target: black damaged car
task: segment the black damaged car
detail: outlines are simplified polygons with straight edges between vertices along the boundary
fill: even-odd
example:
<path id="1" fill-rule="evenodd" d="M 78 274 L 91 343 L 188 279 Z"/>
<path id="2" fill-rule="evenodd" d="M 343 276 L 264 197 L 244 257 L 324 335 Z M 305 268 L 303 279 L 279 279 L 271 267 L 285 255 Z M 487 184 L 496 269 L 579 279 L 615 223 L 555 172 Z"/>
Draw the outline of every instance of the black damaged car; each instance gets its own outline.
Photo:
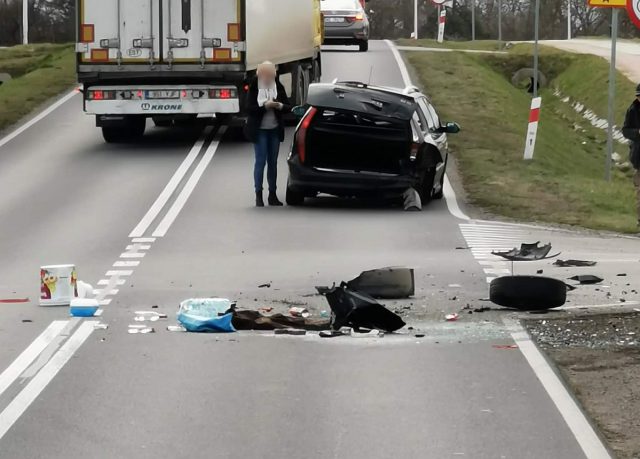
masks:
<path id="1" fill-rule="evenodd" d="M 459 133 L 460 127 L 455 123 L 441 123 L 438 115 L 427 97 L 414 87 L 403 89 L 370 86 L 359 82 L 336 82 L 331 84 L 314 84 L 310 86 L 306 105 L 294 108 L 294 113 L 301 118 L 296 130 L 288 160 L 289 172 L 286 195 L 287 204 L 293 206 L 303 205 L 306 197 L 314 197 L 321 193 L 342 197 L 391 197 L 400 195 L 412 187 L 420 194 L 423 204 L 442 197 L 448 154 L 447 134 Z"/>

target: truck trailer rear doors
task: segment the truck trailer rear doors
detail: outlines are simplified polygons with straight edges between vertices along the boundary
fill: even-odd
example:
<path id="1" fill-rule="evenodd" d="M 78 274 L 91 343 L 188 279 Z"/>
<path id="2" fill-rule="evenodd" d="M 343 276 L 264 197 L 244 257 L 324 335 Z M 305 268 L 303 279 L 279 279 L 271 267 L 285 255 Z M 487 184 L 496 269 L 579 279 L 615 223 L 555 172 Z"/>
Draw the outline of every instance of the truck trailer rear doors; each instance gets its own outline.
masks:
<path id="1" fill-rule="evenodd" d="M 80 64 L 122 65 L 133 64 L 154 66 L 158 64 L 169 66 L 179 63 L 196 63 L 202 66 L 208 64 L 241 62 L 243 49 L 242 0 L 79 0 L 79 40 Z"/>

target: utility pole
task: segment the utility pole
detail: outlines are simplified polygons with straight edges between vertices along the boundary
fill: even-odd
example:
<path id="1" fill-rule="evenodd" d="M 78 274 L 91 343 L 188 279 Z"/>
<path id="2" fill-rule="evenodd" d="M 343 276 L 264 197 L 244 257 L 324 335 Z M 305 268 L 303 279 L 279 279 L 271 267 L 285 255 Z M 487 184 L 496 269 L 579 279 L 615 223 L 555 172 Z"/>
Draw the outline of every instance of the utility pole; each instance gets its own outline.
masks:
<path id="1" fill-rule="evenodd" d="M 567 0 L 567 40 L 571 40 L 572 36 L 572 19 L 571 4 L 571 0 Z"/>
<path id="2" fill-rule="evenodd" d="M 533 97 L 536 98 L 538 97 L 538 91 L 539 61 L 539 22 L 540 0 L 535 0 L 535 33 L 534 56 L 534 70 L 533 93 Z"/>
<path id="3" fill-rule="evenodd" d="M 418 0 L 414 0 L 414 39 L 418 40 L 418 24 L 419 26 L 418 15 L 419 7 Z"/>
<path id="4" fill-rule="evenodd" d="M 502 48 L 502 0 L 498 0 L 498 39 L 499 47 Z"/>
<path id="5" fill-rule="evenodd" d="M 476 37 L 475 28 L 476 24 L 475 23 L 475 14 L 476 4 L 476 0 L 471 0 L 472 4 L 471 8 L 472 36 L 472 41 L 475 41 Z"/>
<path id="6" fill-rule="evenodd" d="M 28 16 L 29 8 L 29 4 L 28 0 L 23 0 L 23 31 L 22 29 L 23 35 L 23 44 L 28 44 L 28 37 L 29 21 Z"/>
<path id="7" fill-rule="evenodd" d="M 606 161 L 605 180 L 611 181 L 612 158 L 613 152 L 613 133 L 615 118 L 615 106 L 614 108 L 616 85 L 616 68 L 617 42 L 619 19 L 619 8 L 612 8 L 611 41 L 611 53 L 609 79 L 608 120 L 607 152 Z"/>

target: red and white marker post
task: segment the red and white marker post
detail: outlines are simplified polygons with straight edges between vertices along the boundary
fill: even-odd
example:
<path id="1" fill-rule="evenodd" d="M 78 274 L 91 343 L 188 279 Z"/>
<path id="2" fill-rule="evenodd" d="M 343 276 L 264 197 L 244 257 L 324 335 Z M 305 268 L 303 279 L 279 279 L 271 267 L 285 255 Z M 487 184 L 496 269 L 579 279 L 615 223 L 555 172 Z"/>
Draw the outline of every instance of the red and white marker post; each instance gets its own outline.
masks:
<path id="1" fill-rule="evenodd" d="M 446 7 L 438 5 L 439 15 L 438 29 L 438 33 L 437 42 L 439 43 L 443 43 L 444 39 L 444 35 L 446 22 Z"/>
<path id="2" fill-rule="evenodd" d="M 640 0 L 627 0 L 627 10 L 632 21 L 640 29 Z"/>
<path id="3" fill-rule="evenodd" d="M 541 97 L 537 97 L 532 99 L 527 135 L 524 154 L 524 160 L 532 160 L 534 154 L 541 108 Z"/>

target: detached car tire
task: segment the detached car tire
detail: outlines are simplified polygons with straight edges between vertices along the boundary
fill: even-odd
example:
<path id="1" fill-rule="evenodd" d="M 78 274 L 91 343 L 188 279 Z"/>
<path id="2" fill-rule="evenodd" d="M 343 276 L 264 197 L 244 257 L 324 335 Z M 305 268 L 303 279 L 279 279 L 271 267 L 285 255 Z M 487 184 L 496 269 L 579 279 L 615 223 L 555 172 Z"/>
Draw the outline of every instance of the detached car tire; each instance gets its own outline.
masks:
<path id="1" fill-rule="evenodd" d="M 563 281 L 551 278 L 538 276 L 506 276 L 494 279 L 490 285 L 490 300 L 494 303 L 505 307 L 526 310 L 544 310 L 558 307 L 564 305 L 566 301 L 567 290 L 566 285 Z"/>

